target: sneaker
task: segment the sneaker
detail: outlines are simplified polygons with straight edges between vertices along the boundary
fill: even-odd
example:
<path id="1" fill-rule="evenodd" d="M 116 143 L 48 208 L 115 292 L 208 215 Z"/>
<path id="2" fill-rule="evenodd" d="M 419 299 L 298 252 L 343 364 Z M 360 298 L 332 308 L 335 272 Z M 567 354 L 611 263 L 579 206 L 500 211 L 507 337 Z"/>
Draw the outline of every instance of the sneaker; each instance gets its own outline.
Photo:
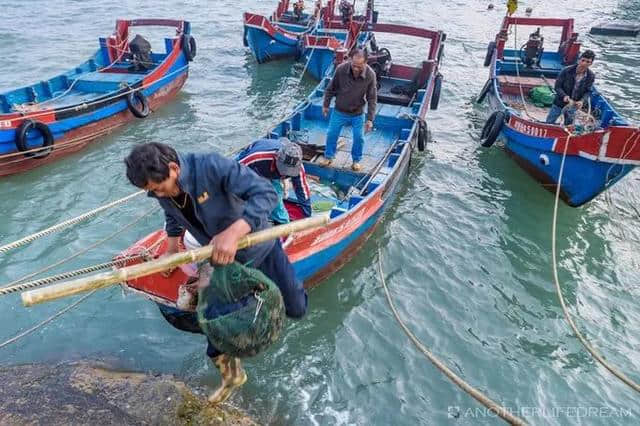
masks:
<path id="1" fill-rule="evenodd" d="M 333 159 L 332 158 L 322 157 L 319 161 L 320 166 L 329 167 L 332 165 L 333 161 Z"/>
<path id="2" fill-rule="evenodd" d="M 351 167 L 353 171 L 358 172 L 362 170 L 362 167 L 360 163 L 358 162 L 353 162 Z"/>
<path id="3" fill-rule="evenodd" d="M 209 403 L 216 405 L 226 401 L 236 389 L 244 384 L 247 380 L 247 375 L 241 364 L 241 360 L 238 358 L 223 354 L 213 359 L 214 364 L 220 372 L 222 381 L 220 385 L 208 399 Z"/>

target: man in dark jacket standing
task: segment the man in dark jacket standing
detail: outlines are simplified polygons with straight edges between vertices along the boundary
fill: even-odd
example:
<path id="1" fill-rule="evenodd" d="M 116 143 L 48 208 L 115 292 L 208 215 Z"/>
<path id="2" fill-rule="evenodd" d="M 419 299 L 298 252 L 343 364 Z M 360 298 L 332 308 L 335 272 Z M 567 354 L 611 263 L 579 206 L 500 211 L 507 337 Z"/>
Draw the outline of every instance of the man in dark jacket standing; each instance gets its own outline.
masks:
<path id="1" fill-rule="evenodd" d="M 165 213 L 168 247 L 167 254 L 178 253 L 180 237 L 186 229 L 201 245 L 212 244 L 211 264 L 225 265 L 237 261 L 260 270 L 277 284 L 282 294 L 287 316 L 300 319 L 306 312 L 307 296 L 301 282 L 297 280 L 292 266 L 283 250 L 279 240 L 262 243 L 246 249 L 237 250 L 238 242 L 244 235 L 269 227 L 268 217 L 277 202 L 277 196 L 270 183 L 243 165 L 215 153 L 205 154 L 179 154 L 168 145 L 157 143 L 148 143 L 136 146 L 125 160 L 128 178 L 133 185 L 148 191 L 148 195 L 157 199 Z M 221 373 L 222 384 L 209 399 L 212 403 L 219 403 L 227 399 L 235 388 L 243 384 L 248 379 L 239 359 L 221 353 L 208 341 L 207 353 Z M 161 311 L 167 320 L 184 331 L 201 332 L 195 314 L 160 305 Z"/>
<path id="2" fill-rule="evenodd" d="M 362 168 L 360 162 L 363 154 L 364 140 L 363 124 L 366 132 L 372 130 L 376 110 L 377 98 L 377 86 L 375 72 L 367 65 L 364 50 L 356 49 L 349 61 L 338 66 L 331 81 L 325 91 L 322 114 L 327 117 L 332 98 L 336 97 L 335 107 L 330 119 L 327 134 L 324 165 L 330 166 L 336 154 L 337 141 L 343 125 L 351 124 L 353 131 L 353 143 L 351 152 L 353 161 L 352 169 L 359 172 Z M 364 121 L 363 108 L 367 102 L 366 122 Z"/>
<path id="3" fill-rule="evenodd" d="M 580 57 L 577 65 L 572 65 L 564 68 L 557 77 L 555 84 L 556 97 L 546 120 L 547 123 L 555 124 L 559 116 L 564 113 L 564 124 L 567 125 L 573 124 L 576 110 L 581 109 L 585 102 L 589 99 L 595 78 L 595 75 L 589 68 L 593 63 L 595 56 L 594 52 L 590 50 L 586 50 Z"/>

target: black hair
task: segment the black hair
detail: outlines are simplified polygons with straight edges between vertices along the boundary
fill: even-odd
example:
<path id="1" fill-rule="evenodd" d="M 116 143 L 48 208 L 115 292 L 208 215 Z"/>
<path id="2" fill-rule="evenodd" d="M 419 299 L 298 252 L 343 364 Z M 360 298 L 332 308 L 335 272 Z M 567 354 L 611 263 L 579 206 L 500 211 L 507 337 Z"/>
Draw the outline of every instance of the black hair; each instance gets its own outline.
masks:
<path id="1" fill-rule="evenodd" d="M 366 50 L 366 49 L 356 47 L 352 49 L 349 56 L 351 57 L 349 58 L 353 58 L 356 56 L 361 55 L 364 57 L 365 61 L 368 59 L 368 54 Z"/>
<path id="2" fill-rule="evenodd" d="M 169 163 L 172 162 L 179 164 L 177 153 L 173 148 L 165 144 L 153 142 L 136 146 L 124 160 L 127 169 L 126 174 L 130 182 L 136 187 L 143 188 L 151 181 L 156 183 L 160 183 L 169 177 Z"/>
<path id="3" fill-rule="evenodd" d="M 580 56 L 580 58 L 590 59 L 592 61 L 596 60 L 595 59 L 595 53 L 591 50 L 585 50 Z"/>

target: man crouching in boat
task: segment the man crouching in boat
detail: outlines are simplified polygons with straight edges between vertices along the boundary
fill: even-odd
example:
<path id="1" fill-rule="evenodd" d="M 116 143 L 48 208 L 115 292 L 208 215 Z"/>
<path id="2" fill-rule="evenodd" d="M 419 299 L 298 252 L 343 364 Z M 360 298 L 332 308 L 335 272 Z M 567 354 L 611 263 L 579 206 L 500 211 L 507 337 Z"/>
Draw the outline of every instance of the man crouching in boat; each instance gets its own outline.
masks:
<path id="1" fill-rule="evenodd" d="M 310 192 L 302 160 L 302 151 L 300 147 L 286 138 L 278 139 L 261 139 L 254 142 L 238 154 L 236 158 L 240 163 L 250 168 L 259 175 L 270 180 L 278 196 L 278 204 L 271 214 L 271 220 L 276 224 L 284 224 L 290 222 L 289 214 L 284 205 L 283 199 L 286 195 L 284 190 L 283 180 L 290 178 L 300 209 L 305 217 L 310 217 L 312 213 L 310 198 Z"/>
<path id="2" fill-rule="evenodd" d="M 157 199 L 165 213 L 168 242 L 167 256 L 178 252 L 180 238 L 186 229 L 201 245 L 212 244 L 211 264 L 226 265 L 236 261 L 258 269 L 275 282 L 281 291 L 287 316 L 298 319 L 305 315 L 307 305 L 307 295 L 301 282 L 297 280 L 292 266 L 282 248 L 280 241 L 265 242 L 246 249 L 236 250 L 239 239 L 249 233 L 269 227 L 268 217 L 277 202 L 277 196 L 269 182 L 237 162 L 214 153 L 206 154 L 179 154 L 170 146 L 159 143 L 147 143 L 135 147 L 125 160 L 127 177 L 133 185 L 148 191 L 148 195 Z M 221 353 L 208 341 L 207 354 L 221 373 L 222 384 L 209 398 L 209 402 L 216 404 L 225 401 L 235 389 L 246 382 L 247 377 L 240 360 Z M 204 334 L 200 328 L 195 312 L 183 311 L 159 304 L 161 312 L 170 323 L 181 330 Z"/>
<path id="3" fill-rule="evenodd" d="M 580 57 L 577 65 L 572 65 L 564 68 L 560 73 L 556 79 L 555 85 L 556 97 L 547 117 L 546 122 L 554 125 L 560 115 L 564 115 L 564 125 L 567 126 L 573 124 L 576 110 L 581 109 L 583 105 L 590 97 L 595 78 L 595 75 L 589 68 L 593 63 L 595 56 L 594 52 L 590 50 L 586 50 Z"/>

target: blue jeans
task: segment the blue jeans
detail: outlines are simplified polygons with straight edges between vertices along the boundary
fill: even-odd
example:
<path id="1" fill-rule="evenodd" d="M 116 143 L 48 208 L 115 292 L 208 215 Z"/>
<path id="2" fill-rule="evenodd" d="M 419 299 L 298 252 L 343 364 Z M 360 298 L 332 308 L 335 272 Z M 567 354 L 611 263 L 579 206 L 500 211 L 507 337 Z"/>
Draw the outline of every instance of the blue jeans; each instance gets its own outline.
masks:
<path id="1" fill-rule="evenodd" d="M 553 104 L 546 119 L 546 123 L 555 124 L 558 118 L 562 113 L 562 108 L 554 104 Z M 575 107 L 568 107 L 564 112 L 564 124 L 565 126 L 573 124 L 575 117 L 575 113 L 576 111 Z"/>
<path id="2" fill-rule="evenodd" d="M 336 153 L 337 141 L 343 126 L 351 124 L 353 131 L 352 158 L 354 162 L 359 162 L 362 158 L 364 143 L 364 114 L 355 115 L 348 115 L 334 109 L 331 115 L 328 128 L 325 151 L 325 157 L 329 159 L 333 159 Z"/>
<path id="3" fill-rule="evenodd" d="M 284 204 L 283 199 L 285 195 L 282 183 L 280 179 L 272 179 L 271 181 L 274 188 L 278 196 L 278 204 L 271 213 L 270 217 L 272 221 L 278 224 L 285 224 L 290 222 L 290 218 L 287 210 Z"/>

